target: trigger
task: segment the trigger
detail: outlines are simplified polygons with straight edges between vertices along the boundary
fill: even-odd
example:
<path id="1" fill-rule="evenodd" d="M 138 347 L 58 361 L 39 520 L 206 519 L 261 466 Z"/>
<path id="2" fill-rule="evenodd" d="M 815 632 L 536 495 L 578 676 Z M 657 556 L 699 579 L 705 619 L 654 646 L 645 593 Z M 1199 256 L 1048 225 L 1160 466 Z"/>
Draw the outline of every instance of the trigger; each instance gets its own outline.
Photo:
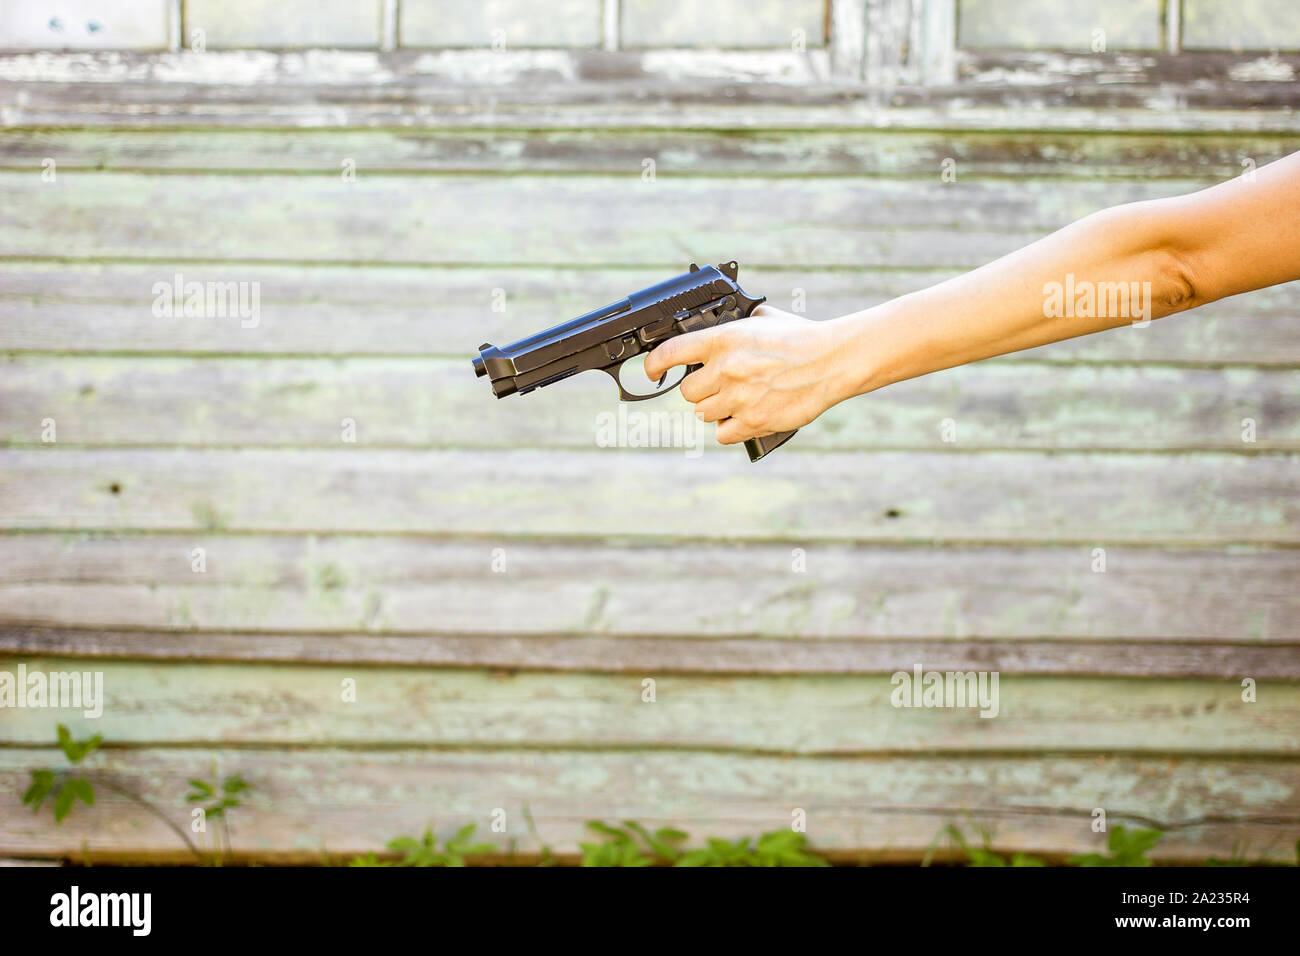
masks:
<path id="1" fill-rule="evenodd" d="M 656 385 L 656 389 L 661 388 L 666 380 L 669 371 L 665 371 Z"/>

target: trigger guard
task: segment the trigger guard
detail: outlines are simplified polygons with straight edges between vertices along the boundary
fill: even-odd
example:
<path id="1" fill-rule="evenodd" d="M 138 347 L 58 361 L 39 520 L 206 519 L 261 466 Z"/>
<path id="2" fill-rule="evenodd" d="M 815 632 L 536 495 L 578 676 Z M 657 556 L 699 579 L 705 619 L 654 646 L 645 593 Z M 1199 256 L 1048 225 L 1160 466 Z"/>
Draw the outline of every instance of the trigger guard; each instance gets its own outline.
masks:
<path id="1" fill-rule="evenodd" d="M 677 389 L 685 377 L 685 373 L 672 385 L 648 394 L 637 394 L 629 392 L 625 389 L 620 380 L 619 373 L 622 363 L 608 366 L 602 368 L 614 381 L 620 392 L 620 400 L 627 402 L 635 402 L 659 398 Z"/>

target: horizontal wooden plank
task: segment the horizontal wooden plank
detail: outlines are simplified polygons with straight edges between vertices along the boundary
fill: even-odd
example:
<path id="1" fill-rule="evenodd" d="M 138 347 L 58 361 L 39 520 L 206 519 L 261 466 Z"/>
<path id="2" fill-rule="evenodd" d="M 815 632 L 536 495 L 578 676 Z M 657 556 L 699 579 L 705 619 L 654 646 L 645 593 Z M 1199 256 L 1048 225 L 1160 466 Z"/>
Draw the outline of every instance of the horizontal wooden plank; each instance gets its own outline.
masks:
<path id="1" fill-rule="evenodd" d="M 1111 641 L 1105 642 L 944 640 L 725 638 L 627 637 L 530 635 L 526 637 L 364 633 L 164 631 L 120 631 L 0 625 L 0 654 L 116 660 L 210 660 L 271 663 L 332 663 L 352 666 L 389 665 L 646 674 L 892 674 L 924 660 L 928 669 L 948 671 L 996 670 L 1005 675 L 1073 675 L 1236 679 L 1245 674 L 1258 681 L 1300 681 L 1300 653 L 1294 645 Z M 80 597 L 69 590 L 42 589 L 48 598 L 75 604 Z"/>
<path id="2" fill-rule="evenodd" d="M 1296 112 L 1281 105 L 1296 71 L 1287 63 L 1288 82 L 1271 84 L 1276 91 L 1255 98 L 1257 83 L 1192 87 L 1187 92 L 1129 91 L 1118 85 L 1076 100 L 1065 89 L 1042 93 L 1036 87 L 962 87 L 956 104 L 938 101 L 930 88 L 898 88 L 857 99 L 838 87 L 819 101 L 785 104 L 792 84 L 806 81 L 806 63 L 821 51 L 779 56 L 775 70 L 738 64 L 735 72 L 784 73 L 776 104 L 726 94 L 743 86 L 697 91 L 695 82 L 673 95 L 659 91 L 647 105 L 643 89 L 595 83 L 578 87 L 577 103 L 493 103 L 500 87 L 470 90 L 448 83 L 457 103 L 428 90 L 342 90 L 332 86 L 277 90 L 273 97 L 259 96 L 256 87 L 218 87 L 208 83 L 124 84 L 125 90 L 100 82 L 2 82 L 6 64 L 0 55 L 0 113 L 11 126 L 153 129 L 168 126 L 192 128 L 397 128 L 410 129 L 629 128 L 721 130 L 772 129 L 897 129 L 1030 130 L 1247 133 L 1298 135 L 1300 127 Z M 639 59 L 665 63 L 673 75 L 690 72 L 688 59 L 649 54 Z M 218 76 L 223 64 L 217 59 L 203 67 Z M 1182 103 L 1191 98 L 1196 104 L 1169 109 L 1170 101 Z M 484 104 L 482 109 L 465 108 L 465 101 Z M 545 90 L 567 89 L 562 84 L 546 84 Z M 1261 70 L 1273 69 L 1265 58 Z"/>
<path id="3" fill-rule="evenodd" d="M 463 359 L 181 359 L 122 357 L 21 356 L 0 360 L 0 444 L 41 444 L 44 421 L 55 419 L 58 442 L 77 445 L 338 447 L 345 417 L 364 424 L 364 443 L 371 447 L 591 448 L 605 442 L 622 421 L 631 442 L 655 420 L 693 449 L 713 442 L 714 427 L 697 421 L 689 404 L 676 393 L 649 406 L 620 409 L 613 381 L 599 373 L 576 377 L 559 389 L 521 401 L 497 402 Z M 806 432 L 801 446 L 807 449 L 963 448 L 1300 450 L 1300 370 L 1066 367 L 1025 364 L 977 364 L 926 376 L 835 407 Z M 1250 442 L 1243 441 L 1243 421 L 1254 423 Z"/>
<path id="4" fill-rule="evenodd" d="M 49 743 L 53 722 L 64 721 L 78 738 L 97 732 L 116 746 L 207 744 L 259 746 L 621 748 L 711 749 L 810 755 L 889 753 L 1068 751 L 1078 753 L 1130 752 L 1259 755 L 1300 754 L 1300 683 L 1264 683 L 1255 702 L 1243 702 L 1240 681 L 999 676 L 996 687 L 987 682 L 960 707 L 895 707 L 896 684 L 889 674 L 716 677 L 658 674 L 515 673 L 387 667 L 164 663 L 11 657 L 0 659 L 0 670 L 12 675 L 79 673 L 103 692 L 86 718 L 83 708 L 10 708 L 0 729 L 0 747 Z M 934 671 L 932 663 L 916 658 L 904 671 Z M 654 681 L 654 701 L 644 700 L 646 678 Z M 355 700 L 343 701 L 346 682 L 355 689 Z"/>
<path id="5" fill-rule="evenodd" d="M 1184 97 L 1191 87 L 1199 86 L 1207 99 L 1217 99 L 1222 109 L 1240 109 L 1251 99 L 1261 107 L 1295 79 L 1300 57 L 1293 53 L 1277 54 L 1279 47 L 1274 45 L 1267 56 L 1255 51 L 1159 51 L 1090 53 L 1054 50 L 957 50 L 955 56 L 959 89 L 965 83 L 1035 87 L 1078 92 L 1086 102 L 1107 87 L 1117 87 L 1130 93 L 1142 90 L 1154 95 L 1161 88 L 1169 97 L 1164 106 L 1175 111 L 1193 103 Z M 1254 93 L 1242 91 L 1241 86 L 1249 87 Z"/>
<path id="6" fill-rule="evenodd" d="M 18 129 L 8 130 L 0 145 L 0 167 L 39 169 L 46 158 L 54 159 L 58 169 L 264 172 L 291 171 L 338 175 L 340 157 L 351 157 L 365 172 L 498 172 L 639 173 L 643 159 L 654 158 L 659 175 L 871 175 L 939 177 L 950 159 L 958 179 L 992 176 L 1064 178 L 1178 178 L 1211 182 L 1242 173 L 1244 159 L 1260 166 L 1300 149 L 1296 136 L 1206 133 L 1194 135 L 973 131 L 757 130 L 725 133 L 676 129 L 565 130 L 311 129 L 265 131 L 226 129 Z"/>
<path id="7" fill-rule="evenodd" d="M 454 268 L 241 265 L 237 267 L 169 261 L 152 264 L 0 261 L 0 307 L 8 320 L 0 324 L 0 349 L 70 352 L 427 355 L 466 356 L 484 340 L 513 341 L 616 299 L 685 268 L 684 257 L 657 268 L 606 269 Z M 1021 353 L 1016 358 L 1038 361 L 1110 361 L 1300 365 L 1300 308 L 1294 283 L 1230 298 L 1142 328 L 1126 327 Z M 903 269 L 826 271 L 752 268 L 742 259 L 741 281 L 752 292 L 765 294 L 774 305 L 822 319 L 845 314 L 933 284 L 955 274 L 950 270 Z M 178 272 L 184 280 L 258 282 L 260 314 L 255 328 L 235 318 L 161 320 L 152 314 L 155 282 L 174 282 Z M 495 290 L 501 290 L 500 312 L 493 311 Z"/>
<path id="8" fill-rule="evenodd" d="M 416 51 L 194 51 L 186 49 L 175 52 L 89 51 L 67 54 L 9 52 L 0 54 L 0 81 L 49 85 L 88 80 L 106 86 L 104 102 L 126 102 L 134 84 L 154 83 L 159 95 L 187 86 L 228 87 L 255 102 L 292 102 L 288 92 L 298 87 L 326 93 L 321 103 L 386 88 L 398 97 L 425 94 L 425 102 L 466 100 L 466 92 L 498 87 L 500 106 L 545 101 L 556 107 L 587 101 L 613 102 L 638 89 L 651 80 L 660 84 L 660 97 L 641 105 L 650 108 L 709 100 L 732 88 L 735 107 L 752 103 L 880 105 L 860 83 L 827 82 L 829 75 L 810 70 L 798 75 L 753 69 L 757 65 L 817 60 L 816 52 L 709 50 L 709 57 L 685 47 L 625 51 L 515 50 Z M 908 106 L 948 94 L 978 109 L 1017 87 L 1043 87 L 1058 95 L 1072 82 L 1085 103 L 1096 87 L 1114 87 L 1111 106 L 1124 106 L 1127 97 L 1168 87 L 1165 112 L 1194 111 L 1204 102 L 1216 102 L 1221 110 L 1237 108 L 1241 87 L 1280 93 L 1300 62 L 1300 53 L 1271 49 L 1266 57 L 1255 51 L 1199 51 L 1194 57 L 1178 53 L 1110 51 L 1081 56 L 1071 51 L 995 49 L 956 50 L 960 78 L 973 86 L 936 89 L 897 84 L 893 106 Z M 1187 100 L 1180 98 L 1199 85 L 1202 98 Z M 955 116 L 954 121 L 974 129 L 982 126 Z M 784 62 L 773 57 L 782 52 L 790 54 Z"/>
<path id="9" fill-rule="evenodd" d="M 54 184 L 40 184 L 33 173 L 0 172 L 0 255 L 30 256 L 418 263 L 642 264 L 737 259 L 753 266 L 977 266 L 1104 206 L 1185 192 L 1202 184 L 1178 180 L 1103 182 L 922 181 L 872 178 L 758 179 L 661 177 L 643 182 L 640 164 L 621 176 L 449 176 L 430 181 L 359 171 L 355 180 L 287 175 L 244 177 L 189 173 L 163 177 L 134 173 L 64 172 Z M 780 222 L 780 229 L 754 229 L 758 222 Z"/>
<path id="10" fill-rule="evenodd" d="M 394 126 L 424 125 L 421 114 L 431 106 L 469 123 L 495 125 L 490 100 L 519 118 L 514 106 L 618 102 L 623 109 L 635 104 L 652 115 L 670 102 L 727 98 L 741 103 L 838 102 L 861 89 L 830 82 L 828 51 L 818 49 L 710 50 L 707 55 L 689 48 L 622 51 L 528 48 L 505 37 L 505 48 L 493 49 L 490 31 L 477 47 L 461 49 L 375 51 L 347 50 L 268 51 L 258 50 L 94 55 L 0 54 L 0 81 L 24 85 L 41 105 L 74 112 L 130 112 L 121 108 L 129 101 L 146 113 L 161 105 L 165 112 L 202 114 L 214 103 L 242 103 L 241 112 L 257 126 L 269 116 L 263 107 L 295 109 L 315 99 L 317 118 L 330 113 L 344 125 L 370 125 L 358 115 L 347 117 L 334 111 L 345 104 L 377 106 Z M 581 113 L 571 113 L 562 127 L 581 128 Z M 100 98 L 85 95 L 88 81 L 104 90 Z M 398 112 L 387 109 L 385 103 L 403 103 Z M 533 121 L 556 126 L 540 115 Z M 21 106 L 25 98 L 15 95 L 11 101 Z M 465 106 L 485 107 L 467 114 Z"/>
<path id="11" fill-rule="evenodd" d="M 1300 762 L 1245 759 L 1108 756 L 799 758 L 669 752 L 519 752 L 468 753 L 401 750 L 387 752 L 163 749 L 103 751 L 93 763 L 179 821 L 188 820 L 187 781 L 197 773 L 242 773 L 256 788 L 248 804 L 231 814 L 235 849 L 241 858 L 319 863 L 324 853 L 343 855 L 377 850 L 396 835 L 419 833 L 432 824 L 440 835 L 473 821 L 483 839 L 523 852 L 537 852 L 522 812 L 528 807 L 543 841 L 560 853 L 575 853 L 590 818 L 680 825 L 695 837 L 737 837 L 789 826 L 795 809 L 806 811 L 808 838 L 814 847 L 864 862 L 919 860 L 945 824 L 989 827 L 997 848 L 1059 854 L 1103 851 L 1105 835 L 1091 832 L 1093 808 L 1105 808 L 1109 825 L 1156 825 L 1169 831 L 1151 856 L 1162 860 L 1200 862 L 1211 856 L 1290 861 L 1299 818 Z M 103 789 L 93 808 L 80 807 L 56 828 L 45 814 L 13 813 L 0 818 L 0 854 L 64 857 L 94 861 L 193 859 L 166 823 L 121 795 Z M 0 801 L 15 806 L 29 783 L 28 769 L 62 763 L 57 749 L 0 749 Z M 493 835 L 490 827 L 494 808 L 506 811 L 506 832 Z"/>
<path id="12" fill-rule="evenodd" d="M 788 129 L 848 128 L 1089 129 L 1164 131 L 1298 131 L 1292 89 L 1300 56 L 1210 53 L 1190 57 L 1174 54 L 957 53 L 959 84 L 943 89 L 919 86 L 862 87 L 856 83 L 832 83 L 826 50 L 717 51 L 704 58 L 695 50 L 605 51 L 485 49 L 429 52 L 255 51 L 0 56 L 0 105 L 13 126 L 329 126 L 592 128 L 596 126 L 738 129 L 761 127 Z"/>
<path id="13" fill-rule="evenodd" d="M 1223 542 L 1295 544 L 1300 538 L 1294 483 L 1296 456 L 1187 453 L 1179 455 L 995 453 L 966 456 L 935 452 L 827 453 L 788 451 L 752 466 L 739 448 L 708 448 L 692 459 L 680 449 L 604 449 L 588 452 L 371 450 L 357 444 L 334 451 L 248 450 L 87 450 L 43 448 L 0 450 L 0 521 L 7 530 L 352 531 L 474 535 L 497 541 L 509 535 L 691 540 L 1066 542 L 1094 545 L 1167 542 L 1191 545 Z"/>
<path id="14" fill-rule="evenodd" d="M 542 544 L 504 537 L 492 542 L 373 536 L 264 536 L 197 534 L 116 536 L 47 534 L 0 536 L 0 624 L 103 628 L 298 632 L 279 653 L 301 654 L 305 660 L 336 660 L 335 641 L 314 639 L 318 632 L 466 636 L 464 643 L 375 645 L 374 653 L 437 663 L 545 666 L 549 659 L 594 665 L 582 642 L 508 641 L 495 650 L 475 644 L 476 637 L 611 636 L 609 666 L 669 666 L 674 658 L 655 648 L 652 639 L 715 638 L 679 659 L 686 668 L 741 667 L 745 661 L 715 639 L 889 639 L 1167 641 L 1295 642 L 1300 631 L 1300 596 L 1292 585 L 1300 569 L 1300 550 L 1163 550 L 1106 544 L 1104 573 L 1093 572 L 1093 546 L 1022 548 L 847 547 L 835 545 L 718 545 L 695 540 L 689 547 Z M 876 652 L 847 645 L 800 649 L 782 661 L 779 648 L 763 650 L 754 667 L 800 670 L 869 668 Z M 1108 673 L 1094 649 L 1043 651 L 1068 673 Z M 184 633 L 155 639 L 177 656 L 214 654 L 204 634 Z M 193 548 L 203 548 L 205 572 L 194 572 Z M 1131 673 L 1134 665 L 1126 656 L 1114 673 Z M 1215 676 L 1236 672 L 1214 663 Z"/>

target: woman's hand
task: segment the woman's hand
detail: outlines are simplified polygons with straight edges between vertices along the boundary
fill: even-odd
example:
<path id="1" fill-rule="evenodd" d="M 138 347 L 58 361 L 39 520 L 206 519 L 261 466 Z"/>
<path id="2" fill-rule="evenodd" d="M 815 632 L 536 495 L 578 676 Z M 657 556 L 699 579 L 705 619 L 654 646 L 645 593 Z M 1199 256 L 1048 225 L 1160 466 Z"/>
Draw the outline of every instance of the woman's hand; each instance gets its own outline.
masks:
<path id="1" fill-rule="evenodd" d="M 679 365 L 702 364 L 702 368 L 686 376 L 679 387 L 683 396 L 696 405 L 696 414 L 702 421 L 718 421 L 717 440 L 724 445 L 804 426 L 845 396 L 832 396 L 829 368 L 834 353 L 831 324 L 811 320 L 762 304 L 748 318 L 677 337 L 661 344 L 644 359 L 645 374 L 655 382 L 669 369 Z"/>

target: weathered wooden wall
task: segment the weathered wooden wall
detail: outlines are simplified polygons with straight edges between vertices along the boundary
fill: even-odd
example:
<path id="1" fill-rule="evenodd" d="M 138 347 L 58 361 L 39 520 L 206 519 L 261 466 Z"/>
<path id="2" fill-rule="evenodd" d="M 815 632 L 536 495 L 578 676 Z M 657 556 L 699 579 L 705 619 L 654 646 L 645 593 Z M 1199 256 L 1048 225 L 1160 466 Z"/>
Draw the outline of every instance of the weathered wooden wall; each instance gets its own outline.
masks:
<path id="1" fill-rule="evenodd" d="M 699 262 L 738 258 L 745 287 L 820 318 L 882 300 L 982 263 L 1100 206 L 1198 188 L 1300 148 L 1292 58 L 1095 56 L 955 53 L 963 85 L 943 94 L 905 82 L 924 69 L 904 61 L 887 95 L 822 75 L 845 57 L 809 26 L 807 51 L 745 51 L 736 58 L 565 52 L 333 53 L 12 54 L 0 68 L 0 666 L 104 671 L 108 702 L 99 721 L 61 710 L 0 710 L 0 856 L 184 859 L 165 824 L 109 793 L 59 826 L 18 806 L 31 767 L 59 764 L 53 725 L 106 736 L 101 764 L 183 822 L 185 780 L 215 764 L 258 788 L 233 822 L 236 850 L 267 861 L 374 850 L 396 834 L 508 817 L 499 845 L 535 850 L 522 808 L 556 849 L 570 853 L 590 817 L 676 823 L 700 837 L 774 830 L 803 808 L 814 845 L 852 859 L 916 859 L 947 821 L 988 825 L 998 846 L 1060 855 L 1098 847 L 1091 811 L 1168 828 L 1163 858 L 1289 857 L 1300 830 L 1300 504 L 1300 300 L 1293 285 L 1235 298 L 1180 317 L 938 374 L 842 405 L 757 466 L 735 448 L 598 448 L 598 416 L 618 406 L 603 376 L 497 402 L 467 364 L 479 342 L 511 340 Z M 1000 671 L 1001 714 L 891 708 L 889 674 L 914 667 Z M 260 283 L 260 318 L 155 316 L 153 285 L 184 279 Z M 402 2 L 402 36 L 448 46 L 426 4 Z M 545 43 L 633 45 L 592 4 L 591 30 Z M 889 65 L 868 41 L 849 72 Z M 779 16 L 757 34 L 756 45 L 788 42 Z M 1242 679 L 1258 682 L 1258 701 L 1242 702 Z M 340 700 L 343 679 L 357 680 L 357 702 Z"/>

